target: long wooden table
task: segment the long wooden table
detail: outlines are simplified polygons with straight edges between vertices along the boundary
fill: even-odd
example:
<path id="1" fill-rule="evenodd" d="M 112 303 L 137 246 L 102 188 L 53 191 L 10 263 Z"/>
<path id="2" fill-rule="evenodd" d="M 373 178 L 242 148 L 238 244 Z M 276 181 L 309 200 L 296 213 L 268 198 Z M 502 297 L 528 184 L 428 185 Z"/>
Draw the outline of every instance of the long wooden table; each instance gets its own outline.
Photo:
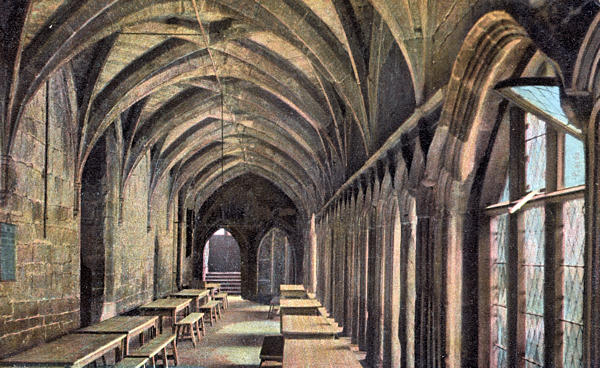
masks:
<path id="1" fill-rule="evenodd" d="M 301 315 L 318 315 L 318 308 L 322 306 L 319 301 L 315 299 L 298 299 L 280 298 L 280 312 L 282 316 L 286 314 Z"/>
<path id="2" fill-rule="evenodd" d="M 280 287 L 280 296 L 284 298 L 306 298 L 307 296 L 306 290 L 305 290 L 303 285 L 289 284 L 281 284 Z"/>
<path id="3" fill-rule="evenodd" d="M 143 332 L 148 329 L 154 327 L 156 333 L 158 318 L 158 316 L 117 316 L 79 330 L 76 333 L 103 334 L 126 334 L 124 349 L 125 356 L 129 354 L 129 344 L 131 337 L 139 335 L 140 337 L 140 344 L 144 345 L 144 337 Z"/>
<path id="4" fill-rule="evenodd" d="M 330 324 L 327 319 L 321 316 L 291 315 L 282 315 L 281 332 L 285 339 L 292 338 L 296 339 L 305 338 L 311 338 L 332 339 L 337 335 L 338 331 L 337 327 Z"/>
<path id="5" fill-rule="evenodd" d="M 362 367 L 356 355 L 350 349 L 348 343 L 342 340 L 330 339 L 285 339 L 284 346 L 283 363 L 283 367 L 288 368 L 321 368 L 325 367 L 354 368 L 360 368 Z"/>
<path id="6" fill-rule="evenodd" d="M 159 299 L 141 306 L 139 308 L 142 315 L 155 315 L 160 317 L 160 334 L 163 330 L 164 317 L 172 317 L 172 328 L 174 333 L 175 327 L 175 323 L 177 320 L 177 314 L 187 308 L 188 312 L 185 315 L 189 314 L 189 307 L 193 299 L 171 298 L 166 298 L 162 299 Z"/>
<path id="7" fill-rule="evenodd" d="M 210 293 L 210 290 L 206 289 L 184 289 L 178 292 L 173 293 L 169 296 L 177 298 L 190 298 L 194 300 L 195 304 L 195 311 L 198 312 L 200 305 L 208 301 Z M 201 304 L 201 298 L 203 301 Z"/>
<path id="8" fill-rule="evenodd" d="M 11 367 L 82 367 L 93 362 L 112 350 L 116 350 L 116 360 L 122 359 L 123 350 L 123 346 L 126 336 L 125 334 L 83 334 L 78 333 L 66 335 L 54 341 L 36 346 L 26 351 L 0 361 L 0 366 Z"/>

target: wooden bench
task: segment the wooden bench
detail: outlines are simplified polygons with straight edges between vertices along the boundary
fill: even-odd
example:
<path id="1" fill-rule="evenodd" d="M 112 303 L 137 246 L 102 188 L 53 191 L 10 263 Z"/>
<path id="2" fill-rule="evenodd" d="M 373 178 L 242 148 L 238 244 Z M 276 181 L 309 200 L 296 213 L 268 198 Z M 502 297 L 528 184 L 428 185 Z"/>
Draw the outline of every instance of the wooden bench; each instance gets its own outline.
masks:
<path id="1" fill-rule="evenodd" d="M 262 363 L 258 366 L 262 368 L 273 367 L 283 367 L 282 362 L 268 361 L 263 361 L 265 362 L 260 362 Z"/>
<path id="2" fill-rule="evenodd" d="M 216 300 L 222 301 L 223 309 L 227 309 L 228 307 L 228 293 L 226 292 L 220 292 L 214 296 L 213 299 Z"/>
<path id="3" fill-rule="evenodd" d="M 263 364 L 265 362 L 283 362 L 284 340 L 283 335 L 274 335 L 272 336 L 264 336 L 260 353 L 259 357 L 261 361 L 260 367 L 268 366 Z"/>
<path id="4" fill-rule="evenodd" d="M 213 319 L 216 323 L 217 319 L 218 314 L 220 317 L 219 309 L 219 305 L 220 301 L 213 300 L 204 304 L 199 307 L 199 311 L 204 313 L 204 314 L 210 318 L 210 323 L 212 327 L 213 325 Z"/>
<path id="5" fill-rule="evenodd" d="M 175 365 L 178 365 L 179 362 L 176 344 L 176 334 L 170 334 L 166 333 L 158 336 L 143 346 L 130 353 L 128 357 L 141 357 L 150 359 L 152 363 L 152 367 L 156 367 L 156 356 L 161 353 L 164 368 L 168 368 L 168 360 L 170 356 L 167 353 L 167 346 L 171 343 L 173 355 L 172 353 L 172 357 Z"/>
<path id="6" fill-rule="evenodd" d="M 114 368 L 144 368 L 149 361 L 149 358 L 143 357 L 127 357 L 122 360 L 116 364 L 115 363 Z"/>
<path id="7" fill-rule="evenodd" d="M 200 337 L 205 335 L 204 313 L 191 313 L 183 319 L 175 323 L 176 327 L 176 331 L 177 339 L 189 338 L 193 341 L 193 346 L 196 347 L 196 334 L 198 341 L 202 338 Z M 185 336 L 185 329 L 187 329 L 189 334 Z M 200 333 L 200 325 L 201 323 L 202 335 Z"/>

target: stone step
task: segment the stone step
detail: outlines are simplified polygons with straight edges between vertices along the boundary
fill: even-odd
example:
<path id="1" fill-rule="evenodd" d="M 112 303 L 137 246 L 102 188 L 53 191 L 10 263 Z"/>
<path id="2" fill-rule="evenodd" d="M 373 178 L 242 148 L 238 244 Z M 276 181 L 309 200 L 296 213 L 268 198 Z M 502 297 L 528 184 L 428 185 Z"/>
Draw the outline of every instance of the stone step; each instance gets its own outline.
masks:
<path id="1" fill-rule="evenodd" d="M 221 284 L 221 291 L 226 292 L 233 295 L 237 295 L 241 294 L 241 276 L 240 272 L 208 272 L 205 276 L 205 281 L 209 282 L 213 282 Z"/>

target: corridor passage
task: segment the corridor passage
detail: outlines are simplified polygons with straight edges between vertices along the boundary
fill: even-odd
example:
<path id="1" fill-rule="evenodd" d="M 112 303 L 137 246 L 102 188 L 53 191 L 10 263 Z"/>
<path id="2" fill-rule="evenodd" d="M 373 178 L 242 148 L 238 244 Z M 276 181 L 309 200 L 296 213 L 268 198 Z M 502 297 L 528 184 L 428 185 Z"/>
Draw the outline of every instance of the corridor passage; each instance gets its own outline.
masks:
<path id="1" fill-rule="evenodd" d="M 228 367 L 258 367 L 260 362 L 259 355 L 263 336 L 279 334 L 279 318 L 267 319 L 269 305 L 262 305 L 242 299 L 238 296 L 230 297 L 228 308 L 221 319 L 213 326 L 207 325 L 207 332 L 196 348 L 193 347 L 191 340 L 186 340 L 178 342 L 178 348 L 180 356 L 180 366 L 191 367 L 223 368 Z"/>
<path id="2" fill-rule="evenodd" d="M 207 326 L 207 334 L 194 349 L 191 340 L 179 341 L 178 346 L 180 362 L 179 367 L 233 368 L 251 368 L 258 367 L 260 363 L 259 354 L 263 336 L 268 335 L 275 335 L 280 333 L 279 314 L 268 320 L 267 318 L 269 306 L 243 300 L 238 296 L 230 297 L 228 308 L 221 319 L 213 327 Z M 364 359 L 364 353 L 356 352 L 360 359 Z"/>

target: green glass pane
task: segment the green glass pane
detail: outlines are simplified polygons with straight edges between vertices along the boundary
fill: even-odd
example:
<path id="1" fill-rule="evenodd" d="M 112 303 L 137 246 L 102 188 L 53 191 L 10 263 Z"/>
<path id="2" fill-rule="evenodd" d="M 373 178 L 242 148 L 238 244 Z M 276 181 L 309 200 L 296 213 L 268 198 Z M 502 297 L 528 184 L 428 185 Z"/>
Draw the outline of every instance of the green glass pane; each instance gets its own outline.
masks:
<path id="1" fill-rule="evenodd" d="M 564 164 L 564 186 L 569 187 L 581 185 L 585 184 L 585 158 L 583 142 L 573 136 L 566 134 L 565 137 Z"/>

